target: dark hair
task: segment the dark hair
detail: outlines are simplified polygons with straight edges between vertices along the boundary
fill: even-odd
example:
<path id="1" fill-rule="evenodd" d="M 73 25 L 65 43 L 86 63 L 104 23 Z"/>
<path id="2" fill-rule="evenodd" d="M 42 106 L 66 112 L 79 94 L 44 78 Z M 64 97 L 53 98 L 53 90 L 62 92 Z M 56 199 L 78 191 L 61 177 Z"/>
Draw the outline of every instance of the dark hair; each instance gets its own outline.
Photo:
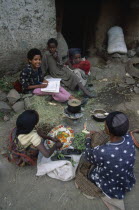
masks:
<path id="1" fill-rule="evenodd" d="M 31 132 L 34 128 L 36 124 L 37 124 L 39 120 L 39 116 L 37 112 L 34 110 L 27 110 L 25 111 L 21 114 L 18 116 L 16 123 L 17 130 L 16 133 L 17 136 L 21 134 L 27 134 Z"/>
<path id="2" fill-rule="evenodd" d="M 127 132 L 129 128 L 129 121 L 127 117 L 124 113 L 117 111 L 113 112 L 112 112 L 107 116 L 106 120 L 106 124 L 108 128 L 110 133 L 116 136 L 124 136 Z"/>
<path id="3" fill-rule="evenodd" d="M 47 47 L 48 46 L 51 44 L 55 44 L 57 48 L 58 44 L 58 43 L 56 39 L 54 38 L 50 38 L 47 43 Z"/>
<path id="4" fill-rule="evenodd" d="M 39 50 L 40 49 L 34 48 L 28 51 L 30 52 L 27 53 L 27 57 L 30 61 L 31 60 L 33 59 L 35 55 L 40 55 L 42 57 L 41 51 Z"/>

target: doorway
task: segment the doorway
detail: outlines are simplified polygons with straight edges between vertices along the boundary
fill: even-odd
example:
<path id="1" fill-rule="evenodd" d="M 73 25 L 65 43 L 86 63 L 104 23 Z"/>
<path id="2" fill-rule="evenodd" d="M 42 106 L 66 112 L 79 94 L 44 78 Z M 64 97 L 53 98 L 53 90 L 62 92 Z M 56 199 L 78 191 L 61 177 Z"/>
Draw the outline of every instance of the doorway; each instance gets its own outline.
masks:
<path id="1" fill-rule="evenodd" d="M 99 16 L 99 12 L 101 3 L 102 0 L 96 0 L 92 1 L 88 0 L 84 1 L 74 0 L 56 0 L 56 9 L 57 25 L 57 29 L 59 32 L 60 30 L 63 35 L 67 43 L 69 48 L 81 48 L 83 53 L 83 55 L 87 55 L 90 44 L 95 43 L 95 33 L 97 20 Z"/>

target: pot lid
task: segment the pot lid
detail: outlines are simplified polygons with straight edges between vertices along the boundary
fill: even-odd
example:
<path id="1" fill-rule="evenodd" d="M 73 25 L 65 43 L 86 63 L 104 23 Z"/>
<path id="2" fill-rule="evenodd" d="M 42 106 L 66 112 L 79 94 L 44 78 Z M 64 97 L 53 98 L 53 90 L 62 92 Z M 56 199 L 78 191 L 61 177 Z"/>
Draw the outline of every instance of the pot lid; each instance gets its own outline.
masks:
<path id="1" fill-rule="evenodd" d="M 81 101 L 77 99 L 72 99 L 68 101 L 68 105 L 72 106 L 73 107 L 80 106 L 81 105 Z"/>

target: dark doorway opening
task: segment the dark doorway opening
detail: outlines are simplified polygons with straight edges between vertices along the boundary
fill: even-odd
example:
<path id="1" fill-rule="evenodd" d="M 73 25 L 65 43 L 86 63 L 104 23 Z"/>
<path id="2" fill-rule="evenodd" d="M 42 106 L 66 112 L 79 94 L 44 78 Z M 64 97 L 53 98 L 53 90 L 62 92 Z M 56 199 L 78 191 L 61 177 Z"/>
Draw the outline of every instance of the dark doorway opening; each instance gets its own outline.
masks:
<path id="1" fill-rule="evenodd" d="M 118 0 L 87 0 L 83 1 L 79 0 L 55 0 L 56 6 L 57 31 L 60 31 L 63 35 L 67 43 L 69 48 L 73 48 L 73 47 L 82 49 L 83 55 L 89 55 L 96 52 L 101 53 L 105 52 L 107 48 L 107 37 L 108 39 L 107 33 L 110 27 L 117 26 L 115 25 L 122 27 L 128 45 L 129 47 L 130 42 L 132 47 L 135 39 L 137 39 L 138 44 L 138 38 L 135 38 L 135 34 L 138 33 L 138 27 L 139 23 L 138 18 L 138 8 L 139 8 L 137 0 L 122 0 L 124 1 Z"/>
<path id="2" fill-rule="evenodd" d="M 99 12 L 101 3 L 102 0 L 94 0 L 92 1 L 88 0 L 84 1 L 74 0 L 56 0 L 56 8 L 57 26 L 57 30 L 61 31 L 67 43 L 69 48 L 78 47 L 76 48 L 81 48 L 84 55 L 86 55 L 88 49 L 90 45 L 91 44 L 95 43 L 95 37 L 96 23 L 99 16 Z"/>

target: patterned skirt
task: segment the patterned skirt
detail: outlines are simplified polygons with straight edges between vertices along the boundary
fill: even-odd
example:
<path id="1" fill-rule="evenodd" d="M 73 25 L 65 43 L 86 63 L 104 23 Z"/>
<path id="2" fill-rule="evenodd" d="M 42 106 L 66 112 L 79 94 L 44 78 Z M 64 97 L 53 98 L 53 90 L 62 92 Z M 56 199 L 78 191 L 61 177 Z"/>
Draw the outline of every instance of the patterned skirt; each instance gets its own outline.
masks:
<path id="1" fill-rule="evenodd" d="M 39 152 L 37 148 L 36 148 L 32 145 L 31 145 L 26 148 L 23 147 L 20 143 L 16 135 L 16 128 L 14 128 L 11 133 L 9 137 L 9 139 L 8 152 L 7 157 L 10 162 L 14 162 L 15 164 L 19 166 L 32 165 L 36 165 L 38 153 Z"/>

